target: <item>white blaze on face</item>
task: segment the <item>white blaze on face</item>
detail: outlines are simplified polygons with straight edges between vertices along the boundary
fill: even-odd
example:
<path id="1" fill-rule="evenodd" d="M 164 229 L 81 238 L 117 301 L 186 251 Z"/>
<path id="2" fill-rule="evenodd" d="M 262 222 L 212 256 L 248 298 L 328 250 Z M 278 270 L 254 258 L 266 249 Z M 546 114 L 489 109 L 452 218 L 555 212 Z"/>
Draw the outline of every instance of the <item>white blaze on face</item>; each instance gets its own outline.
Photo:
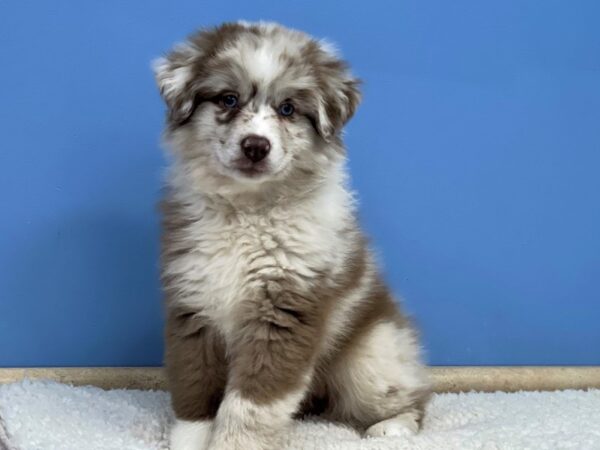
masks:
<path id="1" fill-rule="evenodd" d="M 261 104 L 253 115 L 251 119 L 244 128 L 251 133 L 266 137 L 273 142 L 273 139 L 278 132 L 278 120 L 273 109 L 270 105 Z"/>
<path id="2" fill-rule="evenodd" d="M 277 172 L 282 166 L 285 160 L 286 155 L 282 147 L 281 131 L 282 123 L 271 105 L 261 104 L 254 108 L 249 108 L 241 113 L 243 118 L 236 121 L 233 129 L 228 129 L 228 133 L 225 144 L 218 153 L 219 160 L 227 167 L 232 168 L 237 160 L 244 157 L 241 148 L 241 141 L 246 137 L 250 135 L 255 135 L 263 137 L 269 140 L 271 148 L 266 160 L 272 172 Z"/>
<path id="3" fill-rule="evenodd" d="M 255 85 L 257 96 L 251 100 L 251 104 L 243 109 L 233 128 L 228 128 L 228 135 L 224 136 L 226 143 L 218 154 L 219 160 L 227 167 L 234 166 L 237 159 L 243 157 L 240 146 L 241 141 L 248 135 L 256 135 L 268 139 L 271 145 L 270 152 L 266 160 L 273 174 L 281 169 L 286 161 L 286 155 L 282 146 L 282 129 L 285 125 L 279 118 L 273 104 L 268 104 L 266 99 L 273 85 L 273 81 L 281 77 L 284 70 L 281 55 L 288 49 L 285 45 L 277 42 L 265 40 L 256 47 L 253 41 L 240 41 L 237 45 L 226 50 L 222 56 L 238 62 L 243 68 L 247 81 Z"/>
<path id="4" fill-rule="evenodd" d="M 235 46 L 230 48 L 223 53 L 224 56 L 239 62 L 247 73 L 248 79 L 267 87 L 274 80 L 282 75 L 286 71 L 285 60 L 281 57 L 286 54 L 292 54 L 297 53 L 300 47 L 296 47 L 290 42 L 283 42 L 279 40 L 262 40 L 257 47 L 255 42 L 242 40 Z"/>
<path id="5" fill-rule="evenodd" d="M 280 53 L 271 45 L 266 43 L 254 51 L 246 53 L 243 53 L 244 59 L 243 63 L 249 72 L 250 78 L 257 81 L 263 85 L 267 85 L 280 75 L 283 69 L 280 62 Z"/>

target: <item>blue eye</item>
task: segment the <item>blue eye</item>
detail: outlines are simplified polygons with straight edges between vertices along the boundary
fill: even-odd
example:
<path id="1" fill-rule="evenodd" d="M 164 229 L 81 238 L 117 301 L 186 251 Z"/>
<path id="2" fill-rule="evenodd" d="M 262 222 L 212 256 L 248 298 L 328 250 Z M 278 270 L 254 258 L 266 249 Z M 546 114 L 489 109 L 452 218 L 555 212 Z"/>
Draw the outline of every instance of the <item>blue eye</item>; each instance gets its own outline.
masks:
<path id="1" fill-rule="evenodd" d="M 227 94 L 222 97 L 221 101 L 223 105 L 227 108 L 232 109 L 238 106 L 238 98 L 236 95 L 232 94 Z"/>
<path id="2" fill-rule="evenodd" d="M 278 113 L 282 116 L 288 117 L 292 115 L 295 110 L 294 105 L 288 102 L 285 102 L 280 105 L 278 109 Z"/>

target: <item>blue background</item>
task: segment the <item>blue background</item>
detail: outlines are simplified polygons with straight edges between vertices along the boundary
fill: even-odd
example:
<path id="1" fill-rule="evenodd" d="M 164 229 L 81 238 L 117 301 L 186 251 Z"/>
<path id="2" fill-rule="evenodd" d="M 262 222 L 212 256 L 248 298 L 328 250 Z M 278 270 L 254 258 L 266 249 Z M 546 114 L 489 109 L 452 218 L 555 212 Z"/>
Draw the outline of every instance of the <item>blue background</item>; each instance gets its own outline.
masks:
<path id="1" fill-rule="evenodd" d="M 0 129 L 0 365 L 158 365 L 162 358 L 162 309 L 157 278 L 158 226 L 156 207 L 164 159 L 158 145 L 164 109 L 153 82 L 149 62 L 199 26 L 240 18 L 276 20 L 337 42 L 364 82 L 365 101 L 347 132 L 354 186 L 360 193 L 362 219 L 383 259 L 387 278 L 421 326 L 430 364 L 600 364 L 600 2 L 594 1 L 375 1 L 140 1 L 19 1 L 0 4 Z"/>

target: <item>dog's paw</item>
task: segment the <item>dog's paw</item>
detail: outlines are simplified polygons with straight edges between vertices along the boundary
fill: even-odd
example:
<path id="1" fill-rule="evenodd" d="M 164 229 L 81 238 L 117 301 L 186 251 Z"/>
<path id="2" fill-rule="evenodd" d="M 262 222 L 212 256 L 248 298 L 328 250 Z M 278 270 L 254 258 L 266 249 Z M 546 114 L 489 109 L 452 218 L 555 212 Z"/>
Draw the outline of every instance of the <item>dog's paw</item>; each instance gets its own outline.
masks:
<path id="1" fill-rule="evenodd" d="M 382 421 L 375 424 L 368 428 L 365 433 L 365 436 L 370 437 L 381 437 L 392 436 L 397 437 L 414 435 L 418 432 L 419 426 L 418 422 L 414 414 L 410 413 L 405 413 Z"/>
<path id="2" fill-rule="evenodd" d="M 210 421 L 187 421 L 177 419 L 172 426 L 170 434 L 170 450 L 206 450 L 211 436 L 211 429 L 212 425 Z"/>

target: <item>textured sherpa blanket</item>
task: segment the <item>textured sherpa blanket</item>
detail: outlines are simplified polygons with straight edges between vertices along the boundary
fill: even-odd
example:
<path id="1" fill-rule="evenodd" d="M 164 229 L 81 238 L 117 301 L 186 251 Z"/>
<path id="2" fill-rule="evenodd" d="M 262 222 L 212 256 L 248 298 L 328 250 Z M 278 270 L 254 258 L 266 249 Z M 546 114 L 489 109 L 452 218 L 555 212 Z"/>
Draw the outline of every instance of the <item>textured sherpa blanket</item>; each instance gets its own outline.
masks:
<path id="1" fill-rule="evenodd" d="M 501 449 L 568 449 L 587 450 L 600 449 L 600 390 L 584 391 L 440 394 L 434 396 L 429 406 L 423 429 L 418 435 L 400 438 L 395 437 L 363 439 L 353 430 L 319 421 L 296 422 L 288 438 L 286 449 L 326 450 L 349 449 L 371 450 L 376 449 L 496 450 Z M 53 382 L 33 381 L 22 382 L 0 386 L 0 446 L 10 450 L 141 450 L 168 449 L 168 425 L 172 418 L 168 394 L 164 392 L 125 390 L 106 391 L 93 387 L 74 387 Z"/>

